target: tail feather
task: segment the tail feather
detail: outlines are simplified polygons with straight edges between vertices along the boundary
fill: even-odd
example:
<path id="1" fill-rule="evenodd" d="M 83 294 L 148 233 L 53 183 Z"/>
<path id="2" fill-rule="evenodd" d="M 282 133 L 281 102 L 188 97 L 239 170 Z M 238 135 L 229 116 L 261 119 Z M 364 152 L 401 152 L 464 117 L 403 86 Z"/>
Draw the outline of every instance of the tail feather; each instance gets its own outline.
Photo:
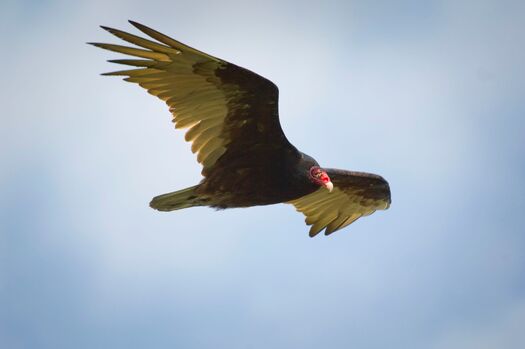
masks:
<path id="1" fill-rule="evenodd" d="M 198 185 L 192 187 L 169 193 L 164 194 L 154 197 L 150 203 L 150 207 L 160 211 L 171 211 L 196 206 L 202 206 L 202 201 L 200 197 L 194 192 Z"/>

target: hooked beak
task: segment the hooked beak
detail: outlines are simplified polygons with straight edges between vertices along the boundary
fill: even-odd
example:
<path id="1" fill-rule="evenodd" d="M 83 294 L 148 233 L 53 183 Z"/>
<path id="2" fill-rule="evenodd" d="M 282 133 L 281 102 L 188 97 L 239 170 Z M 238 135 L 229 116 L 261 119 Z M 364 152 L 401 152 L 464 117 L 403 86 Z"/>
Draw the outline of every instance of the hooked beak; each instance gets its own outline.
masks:
<path id="1" fill-rule="evenodd" d="M 334 186 L 325 170 L 323 171 L 320 176 L 320 184 L 326 188 L 330 192 L 332 192 Z"/>
<path id="2" fill-rule="evenodd" d="M 328 189 L 329 192 L 332 192 L 333 188 L 334 187 L 332 182 L 331 181 L 327 181 L 329 182 L 324 183 L 324 187 L 327 189 Z"/>

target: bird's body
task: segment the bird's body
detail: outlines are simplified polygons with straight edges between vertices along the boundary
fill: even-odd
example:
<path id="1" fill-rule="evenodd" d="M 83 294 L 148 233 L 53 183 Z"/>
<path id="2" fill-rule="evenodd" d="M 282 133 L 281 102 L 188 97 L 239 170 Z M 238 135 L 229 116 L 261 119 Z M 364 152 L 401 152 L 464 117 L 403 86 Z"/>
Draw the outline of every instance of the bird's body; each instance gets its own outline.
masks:
<path id="1" fill-rule="evenodd" d="M 275 204 L 292 200 L 311 193 L 320 188 L 308 180 L 306 173 L 302 176 L 296 169 L 301 163 L 301 158 L 287 152 L 278 158 L 272 158 L 272 163 L 276 165 L 269 171 L 261 164 L 250 164 L 249 155 L 243 159 L 216 170 L 202 180 L 196 192 L 205 197 L 210 197 L 209 206 L 221 208 L 244 207 Z"/>
<path id="2" fill-rule="evenodd" d="M 111 28 L 102 27 L 116 36 L 142 48 L 94 43 L 98 47 L 142 58 L 114 60 L 110 62 L 132 66 L 136 68 L 105 74 L 127 76 L 126 81 L 137 83 L 168 104 L 177 128 L 188 128 L 185 138 L 192 143 L 192 151 L 197 154 L 197 159 L 203 166 L 203 179 L 195 186 L 155 197 L 150 203 L 151 207 L 161 211 L 169 211 L 196 206 L 208 206 L 220 209 L 282 203 L 290 203 L 307 216 L 306 223 L 313 225 L 309 236 L 313 236 L 326 228 L 327 235 L 378 209 L 387 209 L 390 203 L 390 191 L 387 182 L 379 176 L 365 173 L 324 169 L 311 157 L 297 150 L 286 138 L 279 123 L 278 106 L 278 89 L 272 82 L 252 72 L 194 49 L 138 23 L 130 22 L 158 42 L 153 41 Z"/>
<path id="3" fill-rule="evenodd" d="M 209 198 L 208 206 L 223 208 L 245 207 L 274 204 L 285 202 L 298 198 L 316 191 L 319 187 L 308 179 L 307 172 L 310 167 L 319 165 L 313 159 L 302 153 L 293 151 L 276 153 L 281 156 L 268 158 L 260 164 L 256 162 L 261 157 L 252 157 L 248 154 L 227 166 L 220 167 L 203 179 L 196 190 L 201 196 Z M 270 172 L 261 165 L 267 163 L 274 164 Z M 304 167 L 304 171 L 298 170 Z"/>

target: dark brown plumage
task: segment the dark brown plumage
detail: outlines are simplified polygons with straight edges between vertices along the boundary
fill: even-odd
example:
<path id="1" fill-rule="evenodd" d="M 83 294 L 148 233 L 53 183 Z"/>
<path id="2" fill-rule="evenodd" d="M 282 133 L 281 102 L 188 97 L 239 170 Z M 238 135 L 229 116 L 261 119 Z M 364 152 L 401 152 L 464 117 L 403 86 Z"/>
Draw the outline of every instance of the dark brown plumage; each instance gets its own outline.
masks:
<path id="1" fill-rule="evenodd" d="M 245 207 L 289 202 L 306 215 L 306 223 L 312 225 L 309 236 L 314 236 L 325 228 L 327 235 L 378 209 L 387 209 L 390 203 L 390 194 L 388 183 L 380 176 L 364 173 L 329 169 L 323 170 L 313 158 L 297 150 L 286 138 L 279 123 L 278 108 L 278 87 L 270 81 L 248 70 L 194 49 L 138 23 L 129 22 L 156 41 L 149 40 L 118 30 L 106 27 L 101 27 L 122 39 L 139 47 L 135 48 L 111 44 L 91 43 L 97 47 L 141 58 L 112 60 L 111 62 L 135 67 L 131 69 L 104 74 L 126 76 L 124 80 L 137 83 L 153 95 L 165 101 L 171 111 L 176 128 L 189 128 L 184 138 L 192 143 L 192 151 L 197 154 L 197 160 L 203 165 L 201 182 L 196 186 L 155 197 L 150 204 L 152 208 L 163 211 L 170 211 L 195 206 L 208 206 L 219 208 Z"/>

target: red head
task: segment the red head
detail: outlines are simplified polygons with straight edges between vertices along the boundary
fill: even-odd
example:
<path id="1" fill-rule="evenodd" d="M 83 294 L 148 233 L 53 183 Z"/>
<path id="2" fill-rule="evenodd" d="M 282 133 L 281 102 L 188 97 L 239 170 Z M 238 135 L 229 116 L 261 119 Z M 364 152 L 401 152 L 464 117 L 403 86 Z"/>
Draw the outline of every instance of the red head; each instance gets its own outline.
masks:
<path id="1" fill-rule="evenodd" d="M 310 180 L 314 183 L 326 188 L 331 192 L 333 188 L 333 185 L 326 171 L 322 169 L 317 166 L 314 166 L 310 168 L 309 173 Z"/>

